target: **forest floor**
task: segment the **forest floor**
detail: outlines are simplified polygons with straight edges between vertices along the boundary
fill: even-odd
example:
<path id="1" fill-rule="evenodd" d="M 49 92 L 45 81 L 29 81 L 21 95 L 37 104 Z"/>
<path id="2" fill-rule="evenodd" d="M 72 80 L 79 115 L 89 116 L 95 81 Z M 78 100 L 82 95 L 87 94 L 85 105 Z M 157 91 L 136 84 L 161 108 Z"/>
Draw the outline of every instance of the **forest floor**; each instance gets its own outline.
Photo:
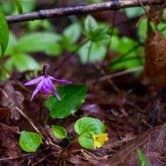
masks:
<path id="1" fill-rule="evenodd" d="M 78 57 L 71 54 L 65 53 L 61 56 L 57 57 L 47 57 L 42 54 L 36 54 L 32 55 L 38 60 L 42 60 L 50 64 L 49 74 L 58 78 L 70 80 L 75 84 L 85 83 L 88 88 L 88 94 L 84 103 L 76 113 L 66 119 L 56 120 L 51 120 L 50 123 L 54 123 L 58 125 L 62 125 L 67 129 L 68 133 L 71 138 L 75 136 L 73 129 L 74 122 L 81 117 L 89 116 L 99 118 L 106 126 L 106 130 L 110 138 L 101 149 L 89 150 L 83 149 L 77 142 L 68 147 L 68 142 L 66 139 L 60 140 L 53 138 L 51 133 L 46 124 L 48 120 L 48 111 L 43 105 L 43 99 L 39 94 L 31 103 L 30 99 L 33 89 L 24 87 L 23 83 L 27 81 L 26 76 L 31 74 L 30 71 L 23 73 L 15 72 L 9 80 L 0 84 L 0 135 L 0 166 L 34 166 L 71 165 L 83 165 L 88 166 L 92 165 L 103 166 L 134 166 L 138 165 L 138 161 L 136 151 L 138 148 L 142 150 L 148 159 L 151 166 L 162 166 L 166 165 L 166 98 L 165 94 L 158 98 L 157 91 L 151 89 L 144 79 L 143 75 L 136 77 L 131 73 L 123 74 L 110 79 L 103 79 L 104 76 L 114 74 L 102 66 L 110 60 L 108 55 L 104 62 L 82 65 Z M 18 108 L 24 112 L 36 125 L 43 135 L 52 139 L 58 148 L 42 145 L 36 153 L 24 153 L 19 146 L 19 134 L 21 130 L 28 130 L 33 131 L 33 127 L 29 123 L 19 112 Z M 126 26 L 121 25 L 121 34 L 132 35 L 127 33 L 129 27 L 127 23 Z M 104 20 L 106 13 L 103 17 L 97 16 L 95 17 Z M 11 27 L 15 30 L 17 25 Z M 17 30 L 18 35 L 22 32 Z"/>

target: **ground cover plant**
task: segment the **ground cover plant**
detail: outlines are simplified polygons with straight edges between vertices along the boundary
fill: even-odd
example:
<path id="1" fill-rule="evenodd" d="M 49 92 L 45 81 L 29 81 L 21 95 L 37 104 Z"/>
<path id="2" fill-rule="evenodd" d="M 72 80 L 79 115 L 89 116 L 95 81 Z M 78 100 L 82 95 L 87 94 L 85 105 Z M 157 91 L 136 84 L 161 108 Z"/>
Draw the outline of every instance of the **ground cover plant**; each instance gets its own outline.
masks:
<path id="1" fill-rule="evenodd" d="M 70 0 L 57 1 L 31 0 L 8 0 L 0 2 L 0 46 L 1 50 L 0 63 L 0 157 L 0 165 L 32 166 L 73 165 L 131 166 L 135 165 L 144 166 L 164 166 L 166 162 L 166 153 L 165 149 L 166 141 L 166 115 L 165 108 L 166 64 L 165 60 L 166 50 L 166 2 L 162 0 L 109 1 L 99 0 L 74 1 Z"/>

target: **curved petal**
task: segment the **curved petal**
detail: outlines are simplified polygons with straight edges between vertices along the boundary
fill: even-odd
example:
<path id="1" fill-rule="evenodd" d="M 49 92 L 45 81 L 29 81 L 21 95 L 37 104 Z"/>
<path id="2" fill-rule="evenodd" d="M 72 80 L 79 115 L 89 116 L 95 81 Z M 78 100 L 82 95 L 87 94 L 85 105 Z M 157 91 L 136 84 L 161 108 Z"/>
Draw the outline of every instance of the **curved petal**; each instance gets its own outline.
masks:
<path id="1" fill-rule="evenodd" d="M 37 86 L 34 91 L 32 95 L 31 100 L 32 101 L 34 97 L 41 89 L 43 85 L 43 84 L 42 80 Z"/>
<path id="2" fill-rule="evenodd" d="M 44 76 L 39 76 L 41 77 L 38 77 L 29 81 L 25 83 L 24 82 L 24 86 L 30 86 L 34 84 L 37 84 L 43 77 Z"/>
<path id="3" fill-rule="evenodd" d="M 48 79 L 48 82 L 52 88 L 55 96 L 56 96 L 59 101 L 61 100 L 61 98 L 56 89 L 51 80 Z"/>
<path id="4" fill-rule="evenodd" d="M 57 79 L 51 76 L 49 76 L 47 77 L 51 80 L 54 80 L 58 82 L 58 83 L 67 84 L 72 84 L 72 81 L 67 80 L 63 80 Z"/>

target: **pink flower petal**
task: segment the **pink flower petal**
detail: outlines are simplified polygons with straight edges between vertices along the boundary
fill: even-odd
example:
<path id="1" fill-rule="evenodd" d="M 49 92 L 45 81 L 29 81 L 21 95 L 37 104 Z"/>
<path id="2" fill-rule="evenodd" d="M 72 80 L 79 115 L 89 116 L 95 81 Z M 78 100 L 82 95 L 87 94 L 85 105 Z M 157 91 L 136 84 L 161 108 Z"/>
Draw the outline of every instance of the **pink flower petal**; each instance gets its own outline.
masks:
<path id="1" fill-rule="evenodd" d="M 50 79 L 48 79 L 48 82 L 52 88 L 55 96 L 56 96 L 59 101 L 61 100 L 61 98 L 57 91 L 55 87 Z"/>
<path id="2" fill-rule="evenodd" d="M 63 80 L 57 79 L 51 76 L 48 76 L 49 79 L 54 80 L 59 83 L 66 84 L 72 84 L 72 81 L 67 80 Z"/>
<path id="3" fill-rule="evenodd" d="M 31 100 L 32 101 L 34 97 L 41 89 L 43 85 L 43 81 L 41 81 L 37 86 L 34 91 L 32 95 Z"/>
<path id="4" fill-rule="evenodd" d="M 39 83 L 39 82 L 43 77 L 44 76 L 39 76 L 41 77 L 38 77 L 29 81 L 25 83 L 24 82 L 24 86 L 29 86 Z"/>

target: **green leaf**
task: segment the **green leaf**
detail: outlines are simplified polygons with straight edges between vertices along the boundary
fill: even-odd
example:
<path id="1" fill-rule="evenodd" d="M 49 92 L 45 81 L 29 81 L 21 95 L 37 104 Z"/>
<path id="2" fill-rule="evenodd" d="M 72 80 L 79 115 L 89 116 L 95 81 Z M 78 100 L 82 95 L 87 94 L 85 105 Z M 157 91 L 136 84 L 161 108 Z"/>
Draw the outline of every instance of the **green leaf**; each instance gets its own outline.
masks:
<path id="1" fill-rule="evenodd" d="M 139 166 L 148 166 L 149 164 L 148 165 L 148 160 L 145 156 L 140 149 L 137 149 L 137 153 L 138 161 Z"/>
<path id="2" fill-rule="evenodd" d="M 0 10 L 0 40 L 1 52 L 2 56 L 4 54 L 8 44 L 9 36 L 9 31 L 7 22 L 3 12 Z"/>
<path id="3" fill-rule="evenodd" d="M 78 141 L 81 146 L 88 149 L 94 149 L 94 143 L 92 135 L 92 133 L 86 132 L 87 133 L 83 133 L 80 137 L 79 135 Z"/>
<path id="4" fill-rule="evenodd" d="M 125 37 L 120 37 L 115 35 L 113 36 L 112 37 L 112 42 L 110 48 L 116 52 L 120 54 L 121 58 L 119 60 L 119 57 L 117 62 L 116 59 L 117 61 L 116 57 L 112 62 L 111 60 L 111 68 L 116 69 L 114 70 L 121 69 L 129 69 L 143 65 L 144 61 L 143 62 L 143 58 L 135 58 L 138 56 L 143 54 L 143 47 L 138 46 L 138 43 L 135 41 L 129 38 Z M 123 55 L 125 55 L 125 56 L 121 56 Z M 129 51 L 130 50 L 132 51 Z"/>
<path id="5" fill-rule="evenodd" d="M 130 38 L 126 37 L 121 37 L 121 38 L 118 36 L 114 35 L 113 37 L 112 35 L 112 41 L 110 47 L 111 49 L 121 54 L 125 54 L 128 50 L 130 50 L 136 46 L 138 45 L 138 43 Z M 136 53 L 134 49 L 132 53 L 132 54 L 137 55 L 137 51 Z"/>
<path id="6" fill-rule="evenodd" d="M 39 33 L 34 33 L 28 34 L 24 36 L 18 41 L 17 46 L 17 50 L 20 52 L 43 52 L 43 51 L 48 54 L 53 55 L 57 55 L 61 53 L 61 48 L 59 44 L 57 43 L 59 39 L 59 36 L 54 33 L 41 33 L 37 32 Z"/>
<path id="7" fill-rule="evenodd" d="M 164 22 L 160 22 L 160 24 L 158 26 L 159 31 L 162 32 L 163 35 L 166 39 L 166 23 Z"/>
<path id="8" fill-rule="evenodd" d="M 49 98 L 45 103 L 46 106 L 50 112 L 51 117 L 53 118 L 57 118 L 62 119 L 67 117 L 77 111 L 81 105 L 84 101 L 86 96 L 87 90 L 87 89 L 86 85 L 68 85 L 58 88 L 58 92 L 61 97 L 62 100 L 60 101 L 58 101 L 56 97 L 54 95 Z"/>
<path id="9" fill-rule="evenodd" d="M 11 56 L 12 55 L 15 53 L 15 47 L 17 43 L 17 40 L 13 33 L 10 32 L 9 35 L 9 40 L 7 48 L 5 52 L 5 55 Z"/>
<path id="10" fill-rule="evenodd" d="M 131 8 L 125 8 L 124 10 L 126 14 L 129 18 L 132 18 L 137 17 L 144 14 L 145 12 L 143 8 L 141 7 L 133 7 Z"/>
<path id="11" fill-rule="evenodd" d="M 53 125 L 51 127 L 55 136 L 59 139 L 62 139 L 67 137 L 67 132 L 65 128 L 61 126 Z"/>
<path id="12" fill-rule="evenodd" d="M 36 152 L 42 141 L 42 139 L 40 135 L 34 132 L 22 131 L 21 132 L 19 140 L 19 144 L 22 149 L 23 150 L 27 152 Z"/>
<path id="13" fill-rule="evenodd" d="M 77 49 L 77 45 L 73 43 L 73 45 L 70 40 L 72 40 L 66 37 L 67 36 L 62 35 L 61 38 L 61 46 L 63 49 L 64 50 L 68 50 L 66 51 L 72 52 L 76 50 Z"/>
<path id="14" fill-rule="evenodd" d="M 36 4 L 34 0 L 28 0 L 24 1 L 26 0 L 21 0 L 22 8 L 23 6 L 23 11 L 26 13 L 33 11 L 34 7 L 35 9 Z"/>
<path id="15" fill-rule="evenodd" d="M 111 38 L 110 37 L 108 34 L 109 32 L 109 27 L 104 24 L 101 24 L 97 27 L 99 28 L 93 29 L 90 31 L 84 33 L 86 37 L 90 39 L 91 41 L 96 42 L 102 42 Z"/>
<path id="16" fill-rule="evenodd" d="M 47 20 L 33 20 L 35 21 L 30 21 L 28 22 L 28 26 L 31 31 L 37 30 L 38 28 L 42 28 L 46 30 L 51 30 L 52 28 L 51 23 Z"/>
<path id="17" fill-rule="evenodd" d="M 147 37 L 147 19 L 141 19 L 138 23 L 138 34 L 141 42 L 145 42 L 145 41 Z"/>
<path id="18" fill-rule="evenodd" d="M 12 13 L 14 9 L 14 7 L 13 3 L 10 2 L 12 1 L 7 0 L 9 1 L 3 1 L 3 3 L 0 3 L 0 10 L 4 11 L 4 13 L 8 15 L 11 14 L 12 14 Z"/>
<path id="19" fill-rule="evenodd" d="M 164 9 L 162 17 L 164 20 L 165 22 L 166 18 L 166 9 Z"/>
<path id="20" fill-rule="evenodd" d="M 89 55 L 89 62 L 95 62 L 103 60 L 105 57 L 107 49 L 105 45 L 101 44 L 98 42 L 93 42 L 92 47 L 91 45 L 91 41 L 89 41 L 85 43 L 79 50 L 79 55 L 82 63 L 87 63 L 88 57 Z"/>
<path id="21" fill-rule="evenodd" d="M 86 32 L 90 32 L 98 28 L 98 25 L 95 19 L 90 15 L 88 15 L 85 19 L 84 24 L 85 30 Z"/>
<path id="22" fill-rule="evenodd" d="M 98 134 L 106 132 L 105 131 L 105 125 L 98 119 L 90 117 L 83 117 L 76 121 L 75 126 L 74 124 L 74 129 L 77 134 L 82 135 L 84 133 L 89 132 L 94 134 Z"/>
<path id="23" fill-rule="evenodd" d="M 5 81 L 5 80 L 9 79 L 10 76 L 9 76 L 8 72 L 11 72 L 13 68 L 13 63 L 11 58 L 9 58 L 5 63 L 4 67 L 5 65 L 5 70 L 4 68 L 0 70 L 0 79 L 1 81 Z"/>
<path id="24" fill-rule="evenodd" d="M 19 54 L 16 54 L 11 57 L 14 65 L 18 70 L 18 71 L 22 72 L 28 70 L 38 70 L 40 69 L 39 65 L 32 57 L 27 54 L 21 53 L 17 53 Z"/>
<path id="25" fill-rule="evenodd" d="M 23 8 L 21 3 L 20 0 L 14 0 L 15 4 L 17 7 L 19 13 L 23 13 Z"/>
<path id="26" fill-rule="evenodd" d="M 65 37 L 69 39 L 70 43 L 71 44 L 76 42 L 79 38 L 81 34 L 81 28 L 79 24 L 77 23 L 75 23 L 71 25 L 66 28 L 65 28 L 63 33 Z"/>

